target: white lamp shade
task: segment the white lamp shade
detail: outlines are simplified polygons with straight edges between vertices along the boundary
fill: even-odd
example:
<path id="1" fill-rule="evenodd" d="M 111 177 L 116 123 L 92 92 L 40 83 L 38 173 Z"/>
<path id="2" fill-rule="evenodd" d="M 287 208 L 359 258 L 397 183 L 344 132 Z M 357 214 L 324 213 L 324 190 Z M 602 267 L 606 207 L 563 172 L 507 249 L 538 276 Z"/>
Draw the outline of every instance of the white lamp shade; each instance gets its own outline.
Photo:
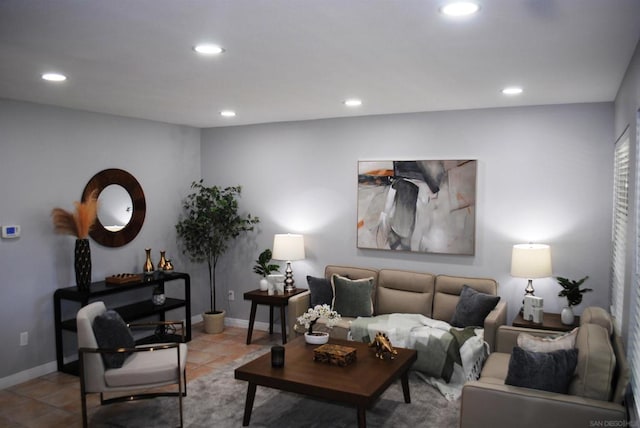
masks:
<path id="1" fill-rule="evenodd" d="M 287 261 L 300 260 L 305 258 L 304 243 L 303 235 L 295 234 L 275 234 L 272 253 L 272 259 Z"/>
<path id="2" fill-rule="evenodd" d="M 531 279 L 548 277 L 552 275 L 551 257 L 550 246 L 542 244 L 519 244 L 513 246 L 511 266 L 511 276 Z"/>

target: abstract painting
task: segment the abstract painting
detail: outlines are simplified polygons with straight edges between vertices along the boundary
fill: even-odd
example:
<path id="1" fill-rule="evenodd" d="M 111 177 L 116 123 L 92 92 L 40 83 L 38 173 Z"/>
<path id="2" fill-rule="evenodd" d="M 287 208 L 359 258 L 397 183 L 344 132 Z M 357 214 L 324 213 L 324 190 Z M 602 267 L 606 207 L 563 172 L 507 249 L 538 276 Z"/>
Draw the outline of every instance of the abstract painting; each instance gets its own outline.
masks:
<path id="1" fill-rule="evenodd" d="M 475 248 L 475 215 L 477 160 L 418 160 L 414 161 L 358 161 L 358 208 L 357 241 L 358 248 L 448 254 L 473 255 Z"/>

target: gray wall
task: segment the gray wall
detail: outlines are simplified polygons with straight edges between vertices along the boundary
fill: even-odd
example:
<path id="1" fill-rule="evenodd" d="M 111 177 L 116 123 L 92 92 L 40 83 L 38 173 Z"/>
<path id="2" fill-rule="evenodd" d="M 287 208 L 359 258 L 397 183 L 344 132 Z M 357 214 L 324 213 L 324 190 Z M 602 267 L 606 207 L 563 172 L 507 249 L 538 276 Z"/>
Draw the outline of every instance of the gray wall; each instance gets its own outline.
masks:
<path id="1" fill-rule="evenodd" d="M 305 275 L 322 275 L 324 264 L 337 263 L 497 278 L 502 296 L 509 302 L 510 318 L 516 313 L 526 281 L 509 277 L 511 245 L 527 241 L 551 243 L 555 274 L 575 278 L 590 274 L 589 285 L 596 288 L 578 309 L 591 304 L 608 307 L 609 255 L 614 117 L 611 103 L 405 114 L 209 129 L 204 130 L 0 99 L 0 224 L 21 224 L 22 238 L 0 241 L 1 324 L 0 379 L 51 369 L 55 356 L 52 297 L 57 288 L 74 285 L 72 261 L 73 238 L 53 234 L 49 213 L 55 205 L 71 209 L 89 178 L 103 168 L 118 167 L 129 171 L 140 181 L 147 197 L 148 213 L 140 236 L 121 249 L 108 249 L 92 243 L 94 281 L 119 272 L 138 271 L 143 262 L 144 248 L 165 249 L 178 268 L 192 274 L 194 316 L 207 309 L 206 273 L 203 265 L 193 266 L 181 256 L 175 242 L 174 225 L 191 181 L 203 177 L 207 184 L 242 185 L 241 209 L 263 219 L 256 231 L 239 239 L 222 259 L 219 270 L 220 296 L 233 319 L 246 321 L 250 306 L 241 299 L 244 291 L 256 288 L 258 277 L 250 270 L 260 251 L 272 245 L 273 233 L 298 232 L 305 234 L 307 259 L 293 263 L 297 284 L 305 287 Z M 356 249 L 356 169 L 358 160 L 469 158 L 478 159 L 478 194 L 475 256 L 451 256 L 364 250 Z M 534 281 L 538 295 L 544 297 L 546 310 L 558 313 L 563 302 L 557 296 L 558 286 L 552 278 Z M 19 332 L 29 331 L 29 346 L 19 347 Z M 236 290 L 236 302 L 225 302 L 226 289 Z M 267 321 L 267 310 L 259 309 L 258 320 Z"/>
<path id="2" fill-rule="evenodd" d="M 589 274 L 588 284 L 595 292 L 587 294 L 578 312 L 588 305 L 598 305 L 608 309 L 613 137 L 613 103 L 601 103 L 375 116 L 209 129 L 202 131 L 202 173 L 206 184 L 243 185 L 242 209 L 260 217 L 262 221 L 258 231 L 238 241 L 220 263 L 219 283 L 236 291 L 236 295 L 257 287 L 258 277 L 251 272 L 252 263 L 262 249 L 271 247 L 274 233 L 295 232 L 305 234 L 307 259 L 293 264 L 297 285 L 306 286 L 306 274 L 322 276 L 325 264 L 342 264 L 495 278 L 500 282 L 499 294 L 509 303 L 509 318 L 513 317 L 520 305 L 526 281 L 509 275 L 512 244 L 529 242 L 551 244 L 554 274 L 577 279 Z M 435 159 L 466 159 L 478 159 L 476 238 L 476 256 L 453 256 L 356 249 L 356 169 L 358 160 Z M 565 302 L 556 296 L 560 289 L 553 278 L 534 280 L 537 295 L 543 297 L 547 312 L 559 312 Z M 248 319 L 249 304 L 238 298 L 229 305 L 231 317 Z M 258 316 L 263 322 L 268 319 L 267 309 L 259 310 Z"/>
<path id="3" fill-rule="evenodd" d="M 93 280 L 102 280 L 106 276 L 123 272 L 140 272 L 144 259 L 144 247 L 152 247 L 155 262 L 159 257 L 158 250 L 167 249 L 167 255 L 176 259 L 176 268 L 185 267 L 177 253 L 174 225 L 180 209 L 180 201 L 188 190 L 191 181 L 200 178 L 200 129 L 84 112 L 0 99 L 0 224 L 20 224 L 23 236 L 14 240 L 0 240 L 0 344 L 0 378 L 48 364 L 55 360 L 53 316 L 53 293 L 58 288 L 74 285 L 73 256 L 74 237 L 54 234 L 50 214 L 51 209 L 58 206 L 72 211 L 73 202 L 80 199 L 85 184 L 96 173 L 105 168 L 117 167 L 128 171 L 136 177 L 145 192 L 148 214 L 141 232 L 132 242 L 121 248 L 110 249 L 91 242 Z M 19 332 L 29 332 L 29 346 L 19 347 Z"/>

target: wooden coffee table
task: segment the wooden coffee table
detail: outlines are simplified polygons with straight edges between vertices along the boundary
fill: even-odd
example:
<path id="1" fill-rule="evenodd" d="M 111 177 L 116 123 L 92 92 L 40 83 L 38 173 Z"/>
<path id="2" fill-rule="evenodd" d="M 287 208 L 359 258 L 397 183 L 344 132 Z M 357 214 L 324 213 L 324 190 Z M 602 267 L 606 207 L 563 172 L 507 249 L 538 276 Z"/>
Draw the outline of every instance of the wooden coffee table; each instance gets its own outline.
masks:
<path id="1" fill-rule="evenodd" d="M 248 385 L 243 422 L 243 426 L 249 426 L 256 390 L 258 385 L 356 406 L 357 412 L 358 427 L 362 428 L 366 427 L 366 411 L 393 382 L 400 378 L 405 402 L 410 403 L 408 376 L 409 369 L 417 357 L 415 350 L 397 348 L 398 354 L 394 360 L 381 360 L 375 357 L 373 350 L 364 343 L 336 340 L 331 339 L 329 343 L 357 348 L 357 361 L 348 366 L 344 367 L 313 361 L 313 350 L 319 346 L 305 344 L 304 338 L 300 337 L 285 345 L 285 364 L 283 368 L 272 368 L 270 352 L 236 369 L 235 374 L 236 379 L 248 381 Z"/>

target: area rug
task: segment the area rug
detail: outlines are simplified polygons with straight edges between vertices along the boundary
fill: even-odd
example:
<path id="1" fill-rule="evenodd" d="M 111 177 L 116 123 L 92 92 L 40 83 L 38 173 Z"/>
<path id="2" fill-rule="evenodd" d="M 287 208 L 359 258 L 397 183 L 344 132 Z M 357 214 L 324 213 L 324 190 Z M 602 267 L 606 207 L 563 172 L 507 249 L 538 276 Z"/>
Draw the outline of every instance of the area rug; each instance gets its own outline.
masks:
<path id="1" fill-rule="evenodd" d="M 247 355 L 208 375 L 188 383 L 188 395 L 183 402 L 185 427 L 242 427 L 242 422 L 247 386 L 247 382 L 234 380 L 234 369 L 266 352 L 262 350 Z M 366 413 L 367 427 L 414 427 L 421 426 L 445 428 L 454 428 L 458 426 L 460 402 L 446 400 L 435 388 L 424 381 L 415 373 L 410 373 L 410 389 L 412 402 L 408 405 L 404 401 L 400 381 L 395 382 Z M 250 427 L 296 427 L 322 428 L 353 427 L 357 426 L 356 408 L 258 386 L 256 393 Z M 179 424 L 177 398 L 162 397 L 153 399 L 102 406 L 90 417 L 90 427 L 175 427 Z"/>

